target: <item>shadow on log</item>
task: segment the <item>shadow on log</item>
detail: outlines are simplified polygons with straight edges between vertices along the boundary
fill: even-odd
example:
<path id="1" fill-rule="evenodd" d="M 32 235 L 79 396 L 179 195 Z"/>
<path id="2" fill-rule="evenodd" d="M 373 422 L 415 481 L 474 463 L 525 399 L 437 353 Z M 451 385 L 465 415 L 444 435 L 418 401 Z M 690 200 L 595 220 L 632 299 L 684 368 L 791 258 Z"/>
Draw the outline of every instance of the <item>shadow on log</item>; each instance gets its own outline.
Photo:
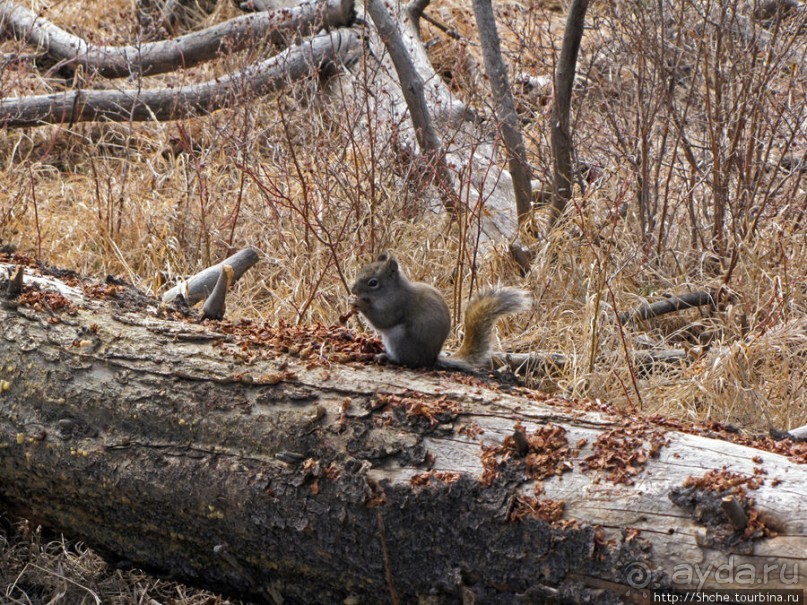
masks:
<path id="1" fill-rule="evenodd" d="M 694 425 L 663 419 L 647 420 L 592 402 L 566 400 L 468 375 L 381 367 L 367 362 L 379 345 L 342 328 L 192 322 L 125 286 L 39 275 L 24 258 L 14 257 L 0 268 L 28 263 L 21 295 L 0 305 L 0 507 L 82 539 L 106 556 L 198 585 L 264 602 L 413 602 L 420 598 L 491 603 L 536 602 L 647 602 L 652 588 L 738 588 L 767 569 L 765 588 L 805 588 L 797 567 L 807 568 L 807 444 L 743 436 L 714 425 Z M 736 530 L 725 516 L 706 517 L 700 502 L 719 502 L 733 495 L 749 520 L 745 530 Z M 729 580 L 714 571 L 729 564 L 745 573 Z"/>

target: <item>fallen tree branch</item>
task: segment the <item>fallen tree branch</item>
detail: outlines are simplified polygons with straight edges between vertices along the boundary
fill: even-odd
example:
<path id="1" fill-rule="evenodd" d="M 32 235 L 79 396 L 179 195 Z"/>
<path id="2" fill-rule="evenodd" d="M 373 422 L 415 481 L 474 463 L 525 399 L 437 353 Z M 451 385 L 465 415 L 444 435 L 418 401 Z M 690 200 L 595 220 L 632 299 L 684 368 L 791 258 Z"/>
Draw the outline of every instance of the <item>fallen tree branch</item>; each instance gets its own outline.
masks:
<path id="1" fill-rule="evenodd" d="M 210 81 L 179 88 L 114 90 L 72 90 L 64 93 L 17 98 L 5 98 L 0 101 L 0 125 L 7 127 L 18 127 L 106 120 L 115 121 L 160 121 L 181 119 L 205 114 L 230 105 L 235 99 L 244 95 L 262 96 L 281 89 L 292 82 L 319 72 L 335 63 L 348 64 L 355 60 L 361 52 L 361 46 L 357 32 L 347 29 L 341 29 L 303 42 L 272 58 L 234 74 Z"/>
<path id="2" fill-rule="evenodd" d="M 495 367 L 507 367 L 521 375 L 553 376 L 561 374 L 569 368 L 575 361 L 574 357 L 563 353 L 555 352 L 532 352 L 528 353 L 496 353 L 492 356 Z M 665 349 L 649 351 L 637 350 L 632 352 L 632 362 L 642 375 L 647 375 L 672 366 L 679 367 L 688 361 L 692 361 L 696 358 L 683 349 Z"/>
<path id="3" fill-rule="evenodd" d="M 654 303 L 645 303 L 635 308 L 625 311 L 619 313 L 618 317 L 621 324 L 625 324 L 633 322 L 637 320 L 645 320 L 681 310 L 708 305 L 716 308 L 716 297 L 714 292 L 710 291 L 697 291 L 680 295 L 670 296 Z"/>
<path id="4" fill-rule="evenodd" d="M 807 441 L 807 425 L 806 425 L 790 430 L 787 432 L 793 437 L 798 440 Z"/>
<path id="5" fill-rule="evenodd" d="M 295 7 L 240 16 L 223 23 L 173 39 L 119 47 L 93 45 L 39 16 L 34 12 L 9 0 L 3 0 L 0 4 L 0 23 L 16 37 L 44 50 L 53 59 L 61 62 L 61 67 L 72 69 L 80 66 L 103 76 L 113 78 L 135 75 L 153 75 L 191 66 L 218 57 L 223 51 L 234 52 L 259 42 L 288 43 L 289 39 L 314 34 L 320 29 L 349 25 L 354 16 L 353 3 L 348 0 L 322 0 L 303 3 Z"/>

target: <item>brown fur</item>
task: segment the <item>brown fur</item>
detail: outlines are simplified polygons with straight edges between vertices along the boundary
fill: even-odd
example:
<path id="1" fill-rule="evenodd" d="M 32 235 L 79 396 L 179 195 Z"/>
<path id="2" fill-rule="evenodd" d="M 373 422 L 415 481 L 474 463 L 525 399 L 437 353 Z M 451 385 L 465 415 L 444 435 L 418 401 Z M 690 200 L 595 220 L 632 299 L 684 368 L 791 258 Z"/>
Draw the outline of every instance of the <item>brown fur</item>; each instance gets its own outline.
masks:
<path id="1" fill-rule="evenodd" d="M 502 316 L 524 310 L 529 307 L 529 297 L 525 291 L 514 288 L 502 288 L 485 290 L 476 295 L 471 301 L 466 311 L 464 319 L 464 335 L 461 347 L 452 357 L 466 362 L 473 367 L 477 367 L 489 361 L 491 350 L 491 340 L 493 328 L 497 320 Z"/>

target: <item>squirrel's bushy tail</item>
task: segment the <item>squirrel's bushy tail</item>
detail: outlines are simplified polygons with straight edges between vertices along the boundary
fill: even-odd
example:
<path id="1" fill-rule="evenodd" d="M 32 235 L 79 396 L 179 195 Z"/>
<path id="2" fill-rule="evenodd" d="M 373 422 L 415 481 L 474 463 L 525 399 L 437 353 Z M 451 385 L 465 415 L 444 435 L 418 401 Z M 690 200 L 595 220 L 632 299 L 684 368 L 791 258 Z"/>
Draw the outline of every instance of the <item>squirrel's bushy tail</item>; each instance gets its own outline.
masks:
<path id="1" fill-rule="evenodd" d="M 501 288 L 482 291 L 472 298 L 465 314 L 464 323 L 464 335 L 461 348 L 450 358 L 464 363 L 472 367 L 478 367 L 488 362 L 491 352 L 491 340 L 493 327 L 501 316 L 528 309 L 530 304 L 530 297 L 528 293 L 516 288 Z"/>

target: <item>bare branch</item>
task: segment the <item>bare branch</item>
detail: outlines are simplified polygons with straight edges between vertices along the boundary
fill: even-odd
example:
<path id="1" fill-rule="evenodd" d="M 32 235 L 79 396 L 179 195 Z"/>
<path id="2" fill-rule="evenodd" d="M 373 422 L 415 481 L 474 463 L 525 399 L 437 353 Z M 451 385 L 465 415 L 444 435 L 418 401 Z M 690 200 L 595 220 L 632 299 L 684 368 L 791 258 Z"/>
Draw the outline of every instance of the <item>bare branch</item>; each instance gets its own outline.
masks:
<path id="1" fill-rule="evenodd" d="M 49 56 L 71 68 L 80 67 L 97 72 L 106 77 L 125 77 L 133 74 L 150 75 L 171 71 L 216 58 L 225 49 L 229 52 L 240 50 L 259 42 L 288 43 L 290 38 L 314 34 L 320 29 L 350 24 L 354 16 L 353 4 L 348 0 L 323 0 L 307 2 L 295 7 L 244 15 L 206 29 L 169 40 L 118 47 L 93 45 L 40 17 L 36 13 L 9 0 L 3 0 L 0 4 L 0 23 L 15 36 L 45 50 Z"/>
<path id="2" fill-rule="evenodd" d="M 208 113 L 230 105 L 232 101 L 245 93 L 260 96 L 282 89 L 290 82 L 312 75 L 333 63 L 347 64 L 353 61 L 362 50 L 357 33 L 346 28 L 318 36 L 265 61 L 247 68 L 233 75 L 181 88 L 110 90 L 74 90 L 57 94 L 17 98 L 7 98 L 0 101 L 0 124 L 7 127 L 35 126 L 45 124 L 106 120 L 117 121 L 175 120 Z"/>
<path id="3" fill-rule="evenodd" d="M 571 134 L 571 99 L 579 50 L 584 28 L 584 22 L 589 0 L 573 0 L 569 9 L 559 62 L 557 66 L 555 80 L 555 99 L 553 105 L 551 132 L 551 144 L 554 162 L 554 189 L 552 222 L 563 212 L 567 201 L 572 197 L 573 177 L 573 146 Z"/>
<path id="4" fill-rule="evenodd" d="M 435 172 L 441 189 L 446 197 L 452 190 L 452 180 L 447 168 L 442 143 L 433 125 L 424 94 L 424 83 L 407 50 L 400 31 L 384 5 L 383 0 L 367 0 L 367 12 L 371 17 L 396 69 L 406 103 L 413 123 L 418 144 L 422 152 L 434 166 Z"/>
<path id="5" fill-rule="evenodd" d="M 412 20 L 416 27 L 419 27 L 419 21 L 430 2 L 430 0 L 410 0 L 406 7 L 406 11 L 407 11 L 411 20 Z"/>
<path id="6" fill-rule="evenodd" d="M 651 318 L 685 309 L 707 305 L 716 306 L 716 293 L 708 291 L 698 291 L 676 296 L 671 296 L 662 300 L 652 303 L 645 303 L 635 308 L 619 313 L 619 319 L 620 323 L 625 324 L 637 320 L 646 320 Z"/>
<path id="7" fill-rule="evenodd" d="M 473 6 L 479 31 L 485 66 L 491 85 L 496 116 L 498 120 L 502 138 L 507 149 L 509 169 L 513 182 L 518 219 L 521 225 L 528 217 L 532 206 L 531 171 L 526 159 L 526 152 L 521 131 L 518 124 L 518 118 L 505 64 L 502 55 L 491 0 L 473 0 Z"/>

